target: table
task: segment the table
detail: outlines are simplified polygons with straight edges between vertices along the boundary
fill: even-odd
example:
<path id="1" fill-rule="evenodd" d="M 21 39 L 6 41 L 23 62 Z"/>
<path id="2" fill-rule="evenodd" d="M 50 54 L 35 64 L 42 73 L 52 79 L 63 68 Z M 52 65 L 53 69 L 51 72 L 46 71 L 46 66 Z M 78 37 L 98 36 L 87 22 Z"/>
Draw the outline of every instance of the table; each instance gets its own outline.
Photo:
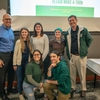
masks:
<path id="1" fill-rule="evenodd" d="M 96 77 L 97 75 L 100 76 L 100 59 L 87 59 L 87 68 L 93 72 L 94 74 L 94 88 L 96 85 Z"/>

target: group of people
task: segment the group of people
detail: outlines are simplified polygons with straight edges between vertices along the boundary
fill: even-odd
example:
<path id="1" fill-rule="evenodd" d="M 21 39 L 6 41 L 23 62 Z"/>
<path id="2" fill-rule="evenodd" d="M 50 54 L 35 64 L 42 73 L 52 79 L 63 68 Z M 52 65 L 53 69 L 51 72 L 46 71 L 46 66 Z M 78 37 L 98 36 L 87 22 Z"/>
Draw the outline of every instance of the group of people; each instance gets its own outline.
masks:
<path id="1" fill-rule="evenodd" d="M 44 89 L 44 92 L 49 100 L 67 100 L 70 98 L 72 98 L 76 89 L 76 72 L 78 71 L 82 88 L 81 94 L 80 95 L 81 97 L 85 97 L 86 85 L 86 64 L 87 58 L 88 48 L 93 40 L 90 34 L 86 28 L 78 25 L 77 24 L 78 21 L 76 16 L 72 15 L 68 17 L 68 22 L 71 27 L 63 34 L 62 33 L 62 29 L 57 27 L 54 31 L 54 38 L 50 42 L 47 35 L 43 33 L 43 28 L 41 23 L 35 23 L 34 28 L 34 33 L 31 37 L 29 31 L 26 27 L 21 28 L 20 33 L 20 38 L 14 44 L 14 34 L 11 28 L 11 17 L 8 13 L 3 16 L 3 23 L 0 27 L 0 98 L 3 100 L 10 100 L 5 92 L 5 88 L 4 90 L 6 77 L 7 75 L 8 79 L 8 83 L 7 92 L 8 92 L 12 91 L 12 87 L 14 76 L 14 72 L 15 70 L 17 75 L 17 79 L 19 98 L 21 100 L 25 100 L 24 95 L 25 94 L 28 99 L 29 100 L 35 100 L 34 93 L 35 88 L 37 87 L 40 89 Z M 58 92 L 57 99 L 53 92 L 54 89 L 57 89 L 57 94 Z M 69 65 L 66 61 L 64 54 L 68 57 Z M 66 52 L 65 50 L 66 47 Z M 46 60 L 49 59 L 51 60 Z"/>

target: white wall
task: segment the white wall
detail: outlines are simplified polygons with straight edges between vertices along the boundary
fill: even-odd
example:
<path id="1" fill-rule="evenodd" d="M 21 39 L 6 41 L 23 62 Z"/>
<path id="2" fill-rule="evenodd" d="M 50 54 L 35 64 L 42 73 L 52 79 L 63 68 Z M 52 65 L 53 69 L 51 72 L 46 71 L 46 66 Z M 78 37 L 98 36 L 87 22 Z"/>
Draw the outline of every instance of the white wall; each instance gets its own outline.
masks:
<path id="1" fill-rule="evenodd" d="M 28 16 L 25 17 L 21 16 L 16 16 L 18 17 L 13 16 L 12 19 L 12 27 L 14 31 L 19 31 L 22 27 L 26 27 L 31 31 L 33 31 L 33 27 L 36 22 L 39 22 L 43 25 L 44 31 L 53 31 L 55 28 L 60 27 L 64 30 L 62 31 L 66 31 L 69 27 L 68 21 L 67 17 L 38 17 L 32 16 L 28 17 L 30 16 L 26 17 Z M 100 33 L 100 18 L 78 18 L 78 24 L 87 28 L 88 28 L 89 31 L 99 31 Z"/>

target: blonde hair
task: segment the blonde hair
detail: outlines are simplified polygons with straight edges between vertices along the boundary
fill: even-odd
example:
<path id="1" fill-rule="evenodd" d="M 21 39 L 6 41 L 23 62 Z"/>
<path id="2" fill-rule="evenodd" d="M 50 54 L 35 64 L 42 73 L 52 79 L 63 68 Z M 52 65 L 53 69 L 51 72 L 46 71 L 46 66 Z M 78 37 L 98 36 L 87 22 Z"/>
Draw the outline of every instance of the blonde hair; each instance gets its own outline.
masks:
<path id="1" fill-rule="evenodd" d="M 25 30 L 29 33 L 26 39 L 28 48 L 29 48 L 31 54 L 32 52 L 32 47 L 30 41 L 30 33 L 28 29 L 24 27 L 25 28 L 21 28 L 20 32 L 20 36 L 21 46 L 21 51 L 24 52 L 25 48 L 25 44 L 21 34 L 22 30 Z"/>

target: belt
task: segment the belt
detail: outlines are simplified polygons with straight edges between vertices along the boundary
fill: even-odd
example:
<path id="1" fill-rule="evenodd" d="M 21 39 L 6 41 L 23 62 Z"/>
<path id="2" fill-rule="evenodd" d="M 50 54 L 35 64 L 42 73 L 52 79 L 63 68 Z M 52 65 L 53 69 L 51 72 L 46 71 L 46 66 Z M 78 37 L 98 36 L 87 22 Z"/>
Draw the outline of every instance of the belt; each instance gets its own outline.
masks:
<path id="1" fill-rule="evenodd" d="M 1 53 L 5 53 L 5 54 L 9 53 L 13 53 L 13 51 L 9 51 L 11 52 L 0 52 Z"/>
<path id="2" fill-rule="evenodd" d="M 79 56 L 79 54 L 73 54 L 71 55 Z"/>

